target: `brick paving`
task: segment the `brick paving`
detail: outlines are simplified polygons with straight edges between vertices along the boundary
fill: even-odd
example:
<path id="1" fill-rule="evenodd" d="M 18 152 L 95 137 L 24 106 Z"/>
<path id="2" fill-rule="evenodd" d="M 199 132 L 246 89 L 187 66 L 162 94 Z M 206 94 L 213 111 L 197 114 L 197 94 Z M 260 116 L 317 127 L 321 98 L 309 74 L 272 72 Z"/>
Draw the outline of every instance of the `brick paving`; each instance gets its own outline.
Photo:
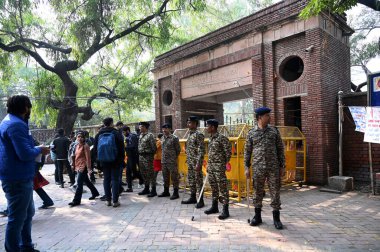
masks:
<path id="1" fill-rule="evenodd" d="M 73 198 L 73 194 L 69 188 L 62 189 L 54 184 L 53 165 L 46 165 L 42 172 L 51 183 L 45 189 L 55 202 L 55 207 L 47 210 L 37 210 L 33 222 L 33 240 L 40 251 L 277 251 L 380 251 L 380 197 L 356 192 L 341 194 L 334 194 L 319 192 L 318 187 L 311 186 L 302 188 L 292 187 L 283 188 L 282 195 L 283 209 L 281 215 L 285 230 L 278 231 L 273 227 L 269 198 L 265 198 L 263 213 L 263 224 L 258 227 L 250 227 L 247 223 L 248 213 L 245 205 L 235 204 L 230 207 L 230 218 L 221 222 L 216 215 L 206 216 L 201 210 L 196 210 L 195 220 L 191 221 L 193 207 L 189 205 L 180 205 L 180 199 L 172 201 L 167 198 L 149 198 L 137 195 L 138 189 L 133 193 L 123 193 L 120 200 L 121 206 L 117 208 L 107 207 L 101 200 L 89 201 L 90 194 L 88 192 L 83 195 L 82 205 L 72 208 L 67 205 Z M 0 252 L 3 248 L 6 218 L 0 219 Z M 5 197 L 0 189 L 0 209 L 5 208 Z M 42 205 L 39 197 L 35 194 L 35 207 Z M 96 185 L 102 195 L 102 181 L 98 179 Z M 206 207 L 210 206 L 211 199 L 206 198 Z M 159 193 L 163 190 L 162 186 L 158 186 Z"/>

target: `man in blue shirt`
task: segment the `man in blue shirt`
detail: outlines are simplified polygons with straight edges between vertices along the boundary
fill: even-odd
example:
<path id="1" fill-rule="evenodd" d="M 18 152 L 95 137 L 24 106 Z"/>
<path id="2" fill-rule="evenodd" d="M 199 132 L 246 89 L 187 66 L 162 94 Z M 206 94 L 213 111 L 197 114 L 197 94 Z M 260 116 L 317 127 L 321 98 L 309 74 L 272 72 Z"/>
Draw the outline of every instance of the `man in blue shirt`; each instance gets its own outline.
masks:
<path id="1" fill-rule="evenodd" d="M 8 209 L 8 221 L 5 236 L 5 250 L 10 252 L 27 251 L 36 251 L 32 242 L 31 236 L 32 218 L 35 212 L 33 198 L 33 179 L 35 175 L 35 161 L 38 154 L 46 155 L 50 152 L 48 147 L 39 146 L 35 147 L 34 142 L 30 133 L 28 124 L 28 120 L 30 116 L 32 105 L 28 97 L 23 95 L 17 95 L 9 98 L 7 102 L 7 114 L 0 124 L 0 178 L 3 190 L 7 199 Z"/>

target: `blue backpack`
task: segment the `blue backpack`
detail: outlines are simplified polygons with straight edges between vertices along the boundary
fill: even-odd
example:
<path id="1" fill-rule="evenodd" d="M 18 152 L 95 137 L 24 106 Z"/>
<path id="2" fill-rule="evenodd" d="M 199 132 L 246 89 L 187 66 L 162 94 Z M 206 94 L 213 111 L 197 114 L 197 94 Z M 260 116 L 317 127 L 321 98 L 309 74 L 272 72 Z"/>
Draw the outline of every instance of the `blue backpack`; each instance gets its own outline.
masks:
<path id="1" fill-rule="evenodd" d="M 113 162 L 116 160 L 117 154 L 117 148 L 115 139 L 115 135 L 111 132 L 105 132 L 107 133 L 102 133 L 99 137 L 97 147 L 97 160 L 100 162 Z"/>

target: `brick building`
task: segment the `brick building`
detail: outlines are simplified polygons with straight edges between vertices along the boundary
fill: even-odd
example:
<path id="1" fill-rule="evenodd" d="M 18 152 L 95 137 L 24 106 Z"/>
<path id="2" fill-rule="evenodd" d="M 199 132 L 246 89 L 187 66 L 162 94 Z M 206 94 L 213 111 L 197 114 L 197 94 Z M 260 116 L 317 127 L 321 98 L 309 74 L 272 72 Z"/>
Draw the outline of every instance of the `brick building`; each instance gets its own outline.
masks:
<path id="1" fill-rule="evenodd" d="M 153 71 L 155 80 L 156 123 L 157 127 L 165 122 L 171 123 L 174 128 L 185 128 L 188 115 L 197 115 L 204 119 L 215 118 L 223 123 L 223 103 L 247 98 L 247 94 L 252 95 L 254 107 L 264 105 L 273 108 L 272 124 L 279 125 L 298 126 L 307 137 L 308 150 L 308 182 L 322 184 L 326 183 L 328 177 L 337 173 L 337 94 L 340 89 L 345 93 L 350 92 L 350 57 L 347 37 L 354 32 L 347 25 L 344 17 L 330 14 L 324 14 L 305 20 L 299 20 L 298 15 L 308 1 L 285 0 L 172 50 L 157 57 Z"/>
<path id="2" fill-rule="evenodd" d="M 369 144 L 364 141 L 364 133 L 355 131 L 355 124 L 349 110 L 348 106 L 367 106 L 367 92 L 362 92 L 360 93 L 356 93 L 346 94 L 343 98 L 343 103 L 346 107 L 344 109 L 343 136 L 343 175 L 354 177 L 355 181 L 361 184 L 367 184 L 370 182 L 369 155 Z M 372 152 L 372 157 L 373 173 L 380 173 L 380 152 L 380 144 L 372 144 L 371 150 Z"/>

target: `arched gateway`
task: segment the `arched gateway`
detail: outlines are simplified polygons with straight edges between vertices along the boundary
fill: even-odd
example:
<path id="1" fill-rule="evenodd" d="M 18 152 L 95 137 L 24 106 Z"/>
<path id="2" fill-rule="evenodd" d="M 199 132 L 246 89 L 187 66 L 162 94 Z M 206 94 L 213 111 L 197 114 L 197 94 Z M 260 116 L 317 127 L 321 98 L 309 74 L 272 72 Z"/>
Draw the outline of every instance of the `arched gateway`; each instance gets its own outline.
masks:
<path id="1" fill-rule="evenodd" d="M 186 118 L 190 115 L 197 115 L 204 119 L 215 118 L 223 123 L 223 102 L 248 98 L 247 94 L 252 96 L 254 107 L 263 105 L 273 108 L 272 123 L 276 125 L 299 126 L 308 139 L 308 182 L 324 184 L 328 177 L 336 173 L 338 165 L 337 150 L 337 94 L 339 90 L 350 92 L 350 58 L 348 40 L 353 31 L 347 24 L 344 17 L 325 13 L 307 20 L 299 20 L 298 15 L 308 1 L 287 0 L 278 3 L 197 39 L 157 57 L 154 69 L 155 87 L 156 129 L 165 122 L 172 123 L 174 128 L 186 128 Z"/>

